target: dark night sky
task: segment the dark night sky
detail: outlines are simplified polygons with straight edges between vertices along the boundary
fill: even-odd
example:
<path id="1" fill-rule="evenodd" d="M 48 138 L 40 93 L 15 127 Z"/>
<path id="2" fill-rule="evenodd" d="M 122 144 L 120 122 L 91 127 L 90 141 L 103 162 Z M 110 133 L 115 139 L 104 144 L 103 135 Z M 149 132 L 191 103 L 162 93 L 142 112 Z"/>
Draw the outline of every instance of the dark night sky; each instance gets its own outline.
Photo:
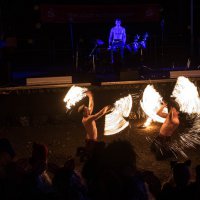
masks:
<path id="1" fill-rule="evenodd" d="M 156 3 L 160 4 L 163 9 L 163 13 L 164 17 L 172 27 L 177 27 L 177 23 L 182 24 L 183 27 L 189 23 L 190 11 L 189 7 L 190 5 L 189 0 L 183 0 L 165 1 L 153 0 L 149 1 L 145 0 L 90 0 L 85 1 L 81 0 L 26 0 L 10 0 L 8 1 L 4 0 L 0 0 L 1 11 L 0 15 L 1 19 L 1 23 L 7 28 L 11 24 L 22 23 L 22 21 L 29 21 L 32 19 L 37 21 L 38 13 L 33 10 L 34 5 L 38 5 L 42 3 L 59 4 L 84 4 L 82 5 L 91 4 L 96 4 L 94 5 L 101 4 L 99 5 L 106 4 L 112 4 L 110 5 L 119 4 L 133 4 L 152 3 Z M 199 16 L 198 12 L 199 8 L 199 4 L 197 0 L 194 0 L 194 21 L 196 26 L 200 25 L 199 24 Z"/>
<path id="2" fill-rule="evenodd" d="M 56 4 L 80 4 L 84 5 L 89 4 L 87 5 L 95 4 L 93 5 L 101 4 L 99 5 L 108 4 L 132 4 L 153 3 L 157 3 L 161 5 L 161 18 L 164 18 L 165 22 L 165 30 L 167 34 L 185 34 L 190 31 L 188 28 L 190 25 L 190 0 L 172 0 L 166 1 L 152 0 L 150 1 L 144 0 L 89 0 L 85 1 L 81 0 L 16 0 L 0 0 L 0 31 L 8 34 L 27 35 L 36 32 L 35 27 L 37 23 L 41 23 L 39 11 L 34 10 L 34 5 L 39 5 L 43 3 Z M 198 0 L 194 0 L 194 36 L 199 35 L 200 31 L 199 32 L 200 22 L 199 5 Z"/>
<path id="3" fill-rule="evenodd" d="M 156 0 L 152 1 L 138 0 L 122 0 L 101 0 L 103 1 L 95 0 L 88 0 L 83 2 L 82 0 L 39 0 L 21 0 L 15 1 L 17 0 L 10 0 L 8 1 L 4 0 L 0 1 L 1 10 L 0 17 L 1 21 L 1 25 L 0 29 L 5 31 L 10 30 L 14 32 L 18 30 L 26 31 L 26 30 L 31 23 L 35 23 L 36 21 L 40 21 L 39 17 L 39 13 L 33 9 L 35 5 L 40 5 L 41 3 L 62 4 L 85 4 L 83 5 L 90 4 L 101 4 L 99 5 L 106 4 L 130 4 L 155 3 L 159 3 L 163 9 L 162 15 L 165 17 L 166 23 L 176 31 L 174 28 L 177 28 L 177 22 L 179 26 L 186 26 L 189 22 L 189 10 L 187 0 L 182 0 L 184 1 L 179 0 L 173 1 L 173 4 L 168 1 L 160 1 Z M 198 18 L 195 13 L 195 24 Z M 22 23 L 22 27 L 17 27 L 21 25 Z M 22 29 L 24 26 L 24 30 Z"/>
<path id="4" fill-rule="evenodd" d="M 30 39 L 34 41 L 38 40 L 39 42 L 33 42 L 31 48 L 51 48 L 51 41 L 56 41 L 53 48 L 70 48 L 71 37 L 70 35 L 69 24 L 46 24 L 41 22 L 39 10 L 34 10 L 34 7 L 43 3 L 55 4 L 96 5 L 133 4 L 156 3 L 161 5 L 161 18 L 164 18 L 165 22 L 165 33 L 166 43 L 168 38 L 175 38 L 175 41 L 169 41 L 172 42 L 176 42 L 176 37 L 182 37 L 181 42 L 187 43 L 186 46 L 189 45 L 190 39 L 190 0 L 172 0 L 164 1 L 152 0 L 150 1 L 144 0 L 89 0 L 85 1 L 81 0 L 8 0 L 0 0 L 0 32 L 2 32 L 8 36 L 16 36 L 18 40 L 18 47 L 28 47 L 26 42 Z M 74 24 L 73 29 L 73 33 L 75 44 L 82 36 L 87 40 L 88 38 L 87 44 L 91 44 L 89 40 L 99 36 L 107 42 L 109 27 L 114 24 L 96 24 L 96 26 L 92 25 L 92 30 L 88 31 L 92 24 Z M 159 37 L 161 37 L 160 22 L 152 23 L 137 23 L 129 24 L 123 21 L 123 25 L 125 25 L 127 29 L 127 33 L 132 36 L 138 32 L 138 31 L 145 30 L 149 31 Z M 194 33 L 195 41 L 200 32 L 199 30 L 200 24 L 199 0 L 194 0 Z"/>

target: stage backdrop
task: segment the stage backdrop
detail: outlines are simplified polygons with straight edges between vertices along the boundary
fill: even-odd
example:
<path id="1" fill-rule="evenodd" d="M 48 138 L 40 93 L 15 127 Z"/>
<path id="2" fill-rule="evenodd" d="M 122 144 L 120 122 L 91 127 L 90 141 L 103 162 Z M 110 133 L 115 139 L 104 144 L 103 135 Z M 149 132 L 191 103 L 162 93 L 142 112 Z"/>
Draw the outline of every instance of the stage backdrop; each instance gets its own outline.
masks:
<path id="1" fill-rule="evenodd" d="M 156 22 L 160 20 L 161 7 L 159 4 L 125 5 L 57 5 L 41 4 L 40 7 L 41 20 L 44 22 L 59 23 L 71 22 L 78 23 L 88 23 L 97 22 L 95 23 L 104 22 L 108 22 L 113 21 L 116 17 L 120 17 L 122 20 L 126 20 L 126 22 Z"/>

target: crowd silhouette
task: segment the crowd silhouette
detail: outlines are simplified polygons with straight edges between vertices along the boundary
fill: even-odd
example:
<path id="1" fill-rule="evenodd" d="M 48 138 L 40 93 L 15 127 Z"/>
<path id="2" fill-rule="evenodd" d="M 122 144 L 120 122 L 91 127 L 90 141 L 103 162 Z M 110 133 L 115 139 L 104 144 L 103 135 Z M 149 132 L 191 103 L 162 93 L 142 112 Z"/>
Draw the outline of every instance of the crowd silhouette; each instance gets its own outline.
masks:
<path id="1" fill-rule="evenodd" d="M 138 169 L 137 164 L 137 153 L 131 143 L 126 140 L 115 140 L 107 144 L 104 142 L 97 141 L 91 148 L 77 147 L 76 157 L 83 163 L 79 169 L 76 165 L 75 158 L 68 156 L 63 166 L 59 166 L 55 163 L 48 162 L 48 154 L 49 150 L 46 144 L 41 144 L 33 142 L 32 147 L 32 154 L 26 158 L 18 158 L 17 153 L 14 149 L 10 141 L 6 138 L 0 138 L 0 189 L 1 199 L 9 199 L 54 200 L 109 200 L 155 200 L 182 199 L 195 200 L 200 199 L 200 165 L 196 165 L 195 178 L 191 177 L 191 160 L 187 160 L 183 162 L 172 161 L 168 164 L 171 169 L 172 174 L 169 174 L 169 179 L 164 182 L 160 181 L 153 171 L 143 170 Z"/>

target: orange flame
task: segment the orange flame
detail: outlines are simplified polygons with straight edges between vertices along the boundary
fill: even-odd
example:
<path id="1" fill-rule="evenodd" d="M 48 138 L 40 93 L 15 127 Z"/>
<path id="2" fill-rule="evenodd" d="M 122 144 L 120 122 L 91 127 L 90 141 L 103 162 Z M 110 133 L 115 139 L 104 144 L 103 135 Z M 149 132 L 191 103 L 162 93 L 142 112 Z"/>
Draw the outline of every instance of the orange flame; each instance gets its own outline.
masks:
<path id="1" fill-rule="evenodd" d="M 65 96 L 64 101 L 66 103 L 66 107 L 67 109 L 71 109 L 74 105 L 75 107 L 75 104 L 81 100 L 85 97 L 86 97 L 86 96 L 85 92 L 89 89 L 85 88 L 83 88 L 76 86 L 73 85 L 69 90 Z"/>
<path id="2" fill-rule="evenodd" d="M 128 96 L 120 99 L 115 102 L 114 106 L 113 111 L 105 116 L 105 120 L 104 135 L 112 135 L 118 133 L 126 128 L 129 124 L 129 122 L 124 119 L 124 117 L 128 117 L 130 113 L 132 106 L 132 98 L 130 94 Z"/>

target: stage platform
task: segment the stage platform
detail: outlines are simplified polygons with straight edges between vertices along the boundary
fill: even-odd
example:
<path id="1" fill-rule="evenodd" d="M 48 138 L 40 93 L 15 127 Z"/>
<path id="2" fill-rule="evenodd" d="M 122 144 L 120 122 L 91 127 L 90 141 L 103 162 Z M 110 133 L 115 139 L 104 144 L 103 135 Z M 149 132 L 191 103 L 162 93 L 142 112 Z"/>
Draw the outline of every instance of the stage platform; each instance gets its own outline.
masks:
<path id="1" fill-rule="evenodd" d="M 112 104 L 118 99 L 126 95 L 131 94 L 138 97 L 134 100 L 136 107 L 138 107 L 140 99 L 145 88 L 149 84 L 153 85 L 160 94 L 164 97 L 171 95 L 177 79 L 175 75 L 179 76 L 184 75 L 189 78 L 200 89 L 200 70 L 173 70 L 174 75 L 170 78 L 170 76 L 165 76 L 157 79 L 156 78 L 159 73 L 163 75 L 162 71 L 154 71 L 150 70 L 149 75 L 146 71 L 142 73 L 134 70 L 129 71 L 125 71 L 121 79 L 114 80 L 113 77 L 108 78 L 110 75 L 101 74 L 104 78 L 94 79 L 87 79 L 88 77 L 95 76 L 99 76 L 99 74 L 82 74 L 78 74 L 70 76 L 59 76 L 45 77 L 44 75 L 39 77 L 26 77 L 24 85 L 3 85 L 0 89 L 0 101 L 1 117 L 2 121 L 13 118 L 17 118 L 21 116 L 34 116 L 39 119 L 42 116 L 46 116 L 46 118 L 55 118 L 57 115 L 64 119 L 66 114 L 65 111 L 65 104 L 63 100 L 70 87 L 74 85 L 87 88 L 93 92 L 95 97 L 95 102 L 97 110 L 108 104 Z M 170 75 L 170 70 L 166 69 L 164 74 L 168 73 Z M 136 80 L 129 80 L 134 79 Z"/>
<path id="2" fill-rule="evenodd" d="M 149 80 L 144 80 L 126 81 L 120 81 L 104 82 L 100 82 L 76 83 L 67 83 L 59 84 L 61 83 L 55 84 L 48 84 L 32 85 L 18 86 L 14 86 L 0 87 L 0 94 L 4 94 L 5 92 L 24 91 L 29 90 L 52 89 L 65 89 L 69 88 L 74 85 L 82 87 L 92 87 L 109 86 L 113 86 L 120 87 L 120 85 L 122 86 L 146 84 L 151 84 L 176 82 L 176 78 L 170 78 L 172 79 L 167 79 Z M 200 78 L 191 78 L 192 81 L 200 81 Z"/>
<path id="3" fill-rule="evenodd" d="M 48 71 L 44 72 L 40 71 L 30 71 L 12 72 L 10 79 L 6 82 L 0 85 L 0 91 L 7 90 L 16 90 L 44 88 L 69 87 L 74 84 L 83 85 L 110 85 L 129 84 L 146 83 L 147 81 L 152 82 L 158 81 L 161 82 L 165 82 L 174 81 L 170 79 L 175 79 L 179 76 L 184 76 L 189 78 L 196 79 L 200 78 L 200 71 L 195 68 L 190 70 L 183 68 L 185 67 L 167 68 L 153 69 L 146 66 L 141 67 L 143 68 L 137 69 L 128 69 L 124 71 L 116 72 L 100 73 L 82 72 L 78 72 L 70 74 L 48 74 Z"/>
<path id="4" fill-rule="evenodd" d="M 117 72 L 116 71 L 94 72 L 86 72 L 58 73 L 59 68 L 57 72 L 53 71 L 48 71 L 41 70 L 37 71 L 15 71 L 11 73 L 10 77 L 8 77 L 6 81 L 0 84 L 0 88 L 5 87 L 17 86 L 36 85 L 55 85 L 69 83 L 75 84 L 86 83 L 98 84 L 109 82 L 113 82 L 114 85 L 116 82 L 133 81 L 139 81 L 154 80 L 167 79 L 176 78 L 179 76 L 183 76 L 191 78 L 200 78 L 200 70 L 194 67 L 195 68 L 188 69 L 184 67 L 168 68 L 159 68 L 155 69 L 151 67 L 147 66 L 143 66 L 138 68 L 127 68 L 126 70 L 122 70 Z"/>
<path id="5" fill-rule="evenodd" d="M 21 116 L 37 116 L 38 119 L 41 116 L 50 116 L 53 118 L 59 116 L 65 117 L 65 104 L 63 100 L 67 92 L 72 85 L 80 86 L 85 87 L 92 91 L 94 95 L 95 99 L 96 108 L 97 110 L 108 104 L 112 104 L 118 99 L 129 94 L 133 94 L 131 95 L 138 98 L 133 100 L 138 107 L 139 102 L 144 90 L 148 84 L 153 85 L 160 94 L 164 97 L 171 95 L 177 79 L 175 77 L 170 79 L 144 80 L 125 81 L 99 82 L 78 83 L 54 84 L 27 85 L 23 86 L 5 87 L 0 88 L 0 100 L 1 118 L 15 118 Z M 200 89 L 200 78 L 190 78 L 191 81 Z"/>

